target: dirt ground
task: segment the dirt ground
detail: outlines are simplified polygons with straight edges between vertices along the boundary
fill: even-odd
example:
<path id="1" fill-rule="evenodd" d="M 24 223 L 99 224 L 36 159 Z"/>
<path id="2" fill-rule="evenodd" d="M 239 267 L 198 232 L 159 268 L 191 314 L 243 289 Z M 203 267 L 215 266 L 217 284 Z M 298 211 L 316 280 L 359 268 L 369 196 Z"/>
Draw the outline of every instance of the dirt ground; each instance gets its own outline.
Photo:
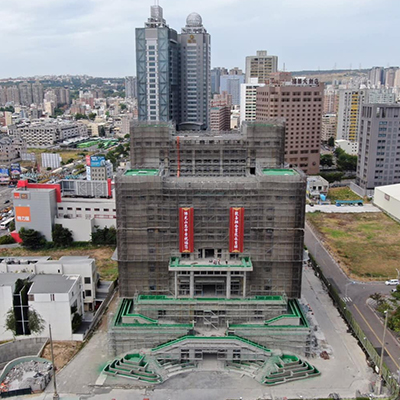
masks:
<path id="1" fill-rule="evenodd" d="M 106 246 L 96 247 L 98 246 L 88 246 L 80 248 L 54 249 L 32 251 L 22 248 L 0 249 L 0 257 L 10 257 L 39 256 L 49 256 L 53 259 L 56 260 L 63 256 L 79 256 L 86 255 L 96 260 L 96 265 L 102 280 L 114 281 L 118 276 L 118 271 L 117 262 L 110 259 L 115 249 L 114 247 Z"/>
<path id="2" fill-rule="evenodd" d="M 307 221 L 311 223 L 318 232 L 324 243 L 344 270 L 352 277 L 359 279 L 385 279 L 397 276 L 396 268 L 398 268 L 398 255 L 400 251 L 400 224 L 382 213 L 331 213 L 307 213 Z"/>
<path id="3" fill-rule="evenodd" d="M 75 355 L 80 350 L 82 346 L 82 342 L 68 341 L 53 341 L 54 356 L 54 360 L 57 371 L 63 368 Z M 51 354 L 50 343 L 48 343 L 43 350 L 42 357 L 51 361 Z"/>
<path id="4" fill-rule="evenodd" d="M 53 341 L 54 359 L 57 371 L 60 371 L 64 366 L 68 364 L 71 359 L 82 349 L 86 342 L 64 341 Z M 108 328 L 109 316 L 115 312 L 118 304 L 119 296 L 116 294 L 111 301 L 101 319 L 100 323 L 94 332 L 98 331 L 107 332 Z M 42 357 L 51 361 L 51 350 L 49 342 L 43 350 Z M 91 334 L 90 337 L 86 340 L 90 340 Z"/>

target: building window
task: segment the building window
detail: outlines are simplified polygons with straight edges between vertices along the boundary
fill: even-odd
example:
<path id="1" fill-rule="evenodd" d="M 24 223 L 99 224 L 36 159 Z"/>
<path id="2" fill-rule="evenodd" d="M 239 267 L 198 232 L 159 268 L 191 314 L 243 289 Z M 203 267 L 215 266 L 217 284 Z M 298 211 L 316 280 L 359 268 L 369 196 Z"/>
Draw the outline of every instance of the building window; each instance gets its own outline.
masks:
<path id="1" fill-rule="evenodd" d="M 91 282 L 91 278 L 89 277 L 85 277 L 84 280 L 85 285 L 86 284 L 90 284 Z"/>
<path id="2" fill-rule="evenodd" d="M 50 294 L 50 301 L 55 301 L 55 294 Z"/>

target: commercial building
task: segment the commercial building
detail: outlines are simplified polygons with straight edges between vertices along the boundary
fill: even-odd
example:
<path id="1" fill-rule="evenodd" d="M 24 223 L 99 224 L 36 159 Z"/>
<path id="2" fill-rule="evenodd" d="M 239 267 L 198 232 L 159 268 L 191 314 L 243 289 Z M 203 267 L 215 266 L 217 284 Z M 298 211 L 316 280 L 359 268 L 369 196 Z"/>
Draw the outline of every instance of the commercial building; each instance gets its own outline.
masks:
<path id="1" fill-rule="evenodd" d="M 210 73 L 211 79 L 211 95 L 220 93 L 220 80 L 221 76 L 226 75 L 228 74 L 228 70 L 226 68 L 222 67 L 216 67 L 212 68 Z"/>
<path id="2" fill-rule="evenodd" d="M 328 141 L 331 137 L 336 138 L 337 126 L 337 114 L 325 114 L 322 116 L 321 123 L 321 141 L 326 142 Z"/>
<path id="3" fill-rule="evenodd" d="M 222 75 L 220 79 L 220 91 L 221 93 L 225 91 L 232 96 L 232 105 L 240 105 L 240 95 L 241 85 L 244 83 L 245 77 L 244 75 L 236 74 L 230 74 L 228 75 Z"/>
<path id="4" fill-rule="evenodd" d="M 178 36 L 178 40 L 180 45 L 180 102 L 180 116 L 178 126 L 179 130 L 206 130 L 209 126 L 209 114 L 211 94 L 211 81 L 210 77 L 211 63 L 211 38 L 202 24 L 202 19 L 200 15 L 196 13 L 191 13 L 187 18 L 186 25 Z"/>
<path id="5" fill-rule="evenodd" d="M 258 82 L 261 83 L 265 82 L 269 77 L 269 73 L 273 73 L 278 71 L 278 57 L 276 56 L 268 55 L 266 50 L 257 51 L 255 56 L 247 56 L 246 58 L 245 83 L 251 83 L 250 79 L 254 78 L 258 78 Z"/>
<path id="6" fill-rule="evenodd" d="M 104 156 L 86 156 L 86 179 L 89 181 L 105 181 L 112 178 L 113 174 L 113 164 L 108 160 L 106 160 Z"/>
<path id="7" fill-rule="evenodd" d="M 257 121 L 267 121 L 271 118 L 286 118 L 285 154 L 285 162 L 294 167 L 300 168 L 307 174 L 316 174 L 319 172 L 321 129 L 321 122 L 323 103 L 323 96 L 324 84 L 315 79 L 294 78 L 289 82 L 286 80 L 273 80 L 264 86 L 257 89 L 256 117 Z"/>
<path id="8" fill-rule="evenodd" d="M 207 129 L 209 125 L 209 103 L 211 96 L 210 56 L 211 58 L 210 36 L 202 24 L 201 15 L 192 12 L 187 18 L 186 25 L 179 34 L 168 26 L 163 16 L 163 9 L 155 4 L 151 9 L 151 16 L 143 28 L 136 28 L 136 52 L 138 103 L 138 120 L 143 121 L 174 121 L 180 130 L 190 129 L 197 130 Z"/>
<path id="9" fill-rule="evenodd" d="M 13 199 L 15 214 L 16 233 L 22 228 L 37 230 L 43 234 L 48 241 L 52 241 L 52 231 L 55 224 L 59 224 L 71 230 L 74 241 L 90 241 L 92 233 L 96 228 L 115 227 L 116 212 L 111 183 L 111 179 L 104 181 L 62 180 L 55 184 L 33 184 L 20 180 L 17 188 L 13 192 Z"/>
<path id="10" fill-rule="evenodd" d="M 138 103 L 138 119 L 142 121 L 152 120 L 153 121 L 179 121 L 179 69 L 178 60 L 179 48 L 177 32 L 169 27 L 163 17 L 163 9 L 159 6 L 155 5 L 151 7 L 151 16 L 145 24 L 145 28 L 136 28 L 136 57 L 137 79 Z"/>
<path id="11" fill-rule="evenodd" d="M 26 151 L 26 144 L 19 136 L 13 137 L 6 135 L 0 135 L 0 164 L 8 164 L 13 161 L 20 159 L 21 155 L 21 152 Z"/>
<path id="12" fill-rule="evenodd" d="M 262 87 L 266 84 L 262 83 L 258 83 L 258 78 L 252 78 L 249 83 L 241 84 L 240 87 L 241 92 L 240 93 L 240 125 L 245 121 L 251 122 L 256 120 L 257 88 Z"/>
<path id="13" fill-rule="evenodd" d="M 381 186 L 374 189 L 373 203 L 391 217 L 395 219 L 400 223 L 400 184 L 394 184 L 396 185 Z"/>
<path id="14" fill-rule="evenodd" d="M 62 121 L 53 121 L 40 122 L 36 122 L 29 124 L 24 123 L 17 125 L 12 125 L 8 127 L 9 136 L 19 136 L 26 142 L 27 146 L 34 147 L 47 147 L 61 142 L 67 139 L 75 137 L 82 137 L 87 136 L 87 127 L 83 124 L 78 122 Z"/>
<path id="15" fill-rule="evenodd" d="M 373 105 L 363 105 L 360 126 L 360 131 L 356 183 L 364 194 L 372 195 L 375 187 L 400 183 L 400 143 L 398 134 L 400 130 L 400 105 L 371 104 Z"/>

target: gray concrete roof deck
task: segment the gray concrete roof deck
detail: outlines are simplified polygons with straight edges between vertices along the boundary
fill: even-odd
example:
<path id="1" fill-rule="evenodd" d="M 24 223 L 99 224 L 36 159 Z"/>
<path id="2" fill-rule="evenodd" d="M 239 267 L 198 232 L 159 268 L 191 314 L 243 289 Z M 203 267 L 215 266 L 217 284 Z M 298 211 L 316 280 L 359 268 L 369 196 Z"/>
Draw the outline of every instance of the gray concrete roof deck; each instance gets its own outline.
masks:
<path id="1" fill-rule="evenodd" d="M 47 274 L 41 274 L 33 276 L 32 280 L 33 283 L 28 293 L 31 294 L 57 293 L 68 293 L 71 289 L 75 283 L 79 276 L 75 275 L 69 275 Z"/>
<path id="2" fill-rule="evenodd" d="M 18 279 L 22 279 L 23 280 L 28 278 L 32 275 L 28 273 L 0 273 L 0 286 L 10 286 L 14 287 L 15 283 Z"/>

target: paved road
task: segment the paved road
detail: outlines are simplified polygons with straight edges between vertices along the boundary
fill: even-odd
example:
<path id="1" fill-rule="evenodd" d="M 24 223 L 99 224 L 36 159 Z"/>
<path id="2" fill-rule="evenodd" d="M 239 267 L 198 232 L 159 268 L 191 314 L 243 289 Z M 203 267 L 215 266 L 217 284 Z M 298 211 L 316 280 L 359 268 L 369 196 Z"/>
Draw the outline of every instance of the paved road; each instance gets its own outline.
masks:
<path id="1" fill-rule="evenodd" d="M 389 293 L 392 287 L 384 285 L 384 282 L 375 282 L 367 283 L 350 280 L 343 272 L 308 225 L 306 223 L 305 236 L 305 243 L 309 251 L 314 257 L 323 271 L 325 276 L 333 282 L 339 290 L 341 296 L 348 306 L 356 320 L 365 333 L 367 337 L 380 354 L 382 346 L 383 328 L 383 323 L 370 308 L 367 304 L 367 300 L 372 293 L 379 292 L 385 294 Z M 400 344 L 388 330 L 385 340 L 385 352 L 384 361 L 391 371 L 397 374 L 400 369 Z"/>

